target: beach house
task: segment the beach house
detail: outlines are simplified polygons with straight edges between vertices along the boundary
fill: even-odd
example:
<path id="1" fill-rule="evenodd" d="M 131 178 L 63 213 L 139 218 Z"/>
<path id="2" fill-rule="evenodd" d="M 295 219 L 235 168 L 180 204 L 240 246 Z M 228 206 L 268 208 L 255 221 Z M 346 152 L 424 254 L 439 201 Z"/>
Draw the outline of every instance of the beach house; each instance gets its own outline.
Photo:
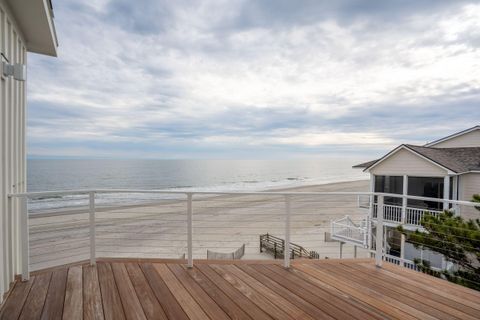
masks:
<path id="1" fill-rule="evenodd" d="M 8 208 L 7 194 L 26 191 L 26 150 L 25 146 L 26 134 L 26 78 L 27 52 L 31 52 L 56 57 L 57 41 L 53 18 L 53 10 L 50 0 L 0 0 L 0 52 L 1 56 L 0 69 L 0 126 L 1 130 L 0 149 L 1 153 L 0 162 L 0 235 L 0 298 L 0 302 L 13 280 L 14 274 L 18 274 L 18 270 L 12 270 L 14 255 L 11 251 L 13 247 L 9 236 L 12 232 L 9 212 L 20 210 L 15 203 L 12 208 Z"/>
<path id="2" fill-rule="evenodd" d="M 402 144 L 389 152 L 381 158 L 354 166 L 370 173 L 370 191 L 385 193 L 443 199 L 471 201 L 473 195 L 480 193 L 480 124 L 473 127 L 447 136 L 421 146 L 406 144 Z M 448 209 L 465 218 L 477 218 L 478 212 L 472 207 L 463 207 L 452 205 L 446 202 L 437 202 L 391 197 L 385 197 L 384 212 L 385 233 L 389 242 L 390 254 L 409 260 L 422 257 L 426 254 L 432 255 L 432 253 L 415 250 L 411 244 L 405 244 L 405 237 L 394 229 L 401 223 L 406 229 L 414 230 L 418 228 L 423 215 L 426 211 L 435 214 Z M 371 219 L 375 220 L 378 214 L 376 200 L 370 203 L 369 199 L 359 201 L 360 206 L 368 208 Z M 437 261 L 437 266 L 441 268 L 442 258 L 431 258 Z"/>

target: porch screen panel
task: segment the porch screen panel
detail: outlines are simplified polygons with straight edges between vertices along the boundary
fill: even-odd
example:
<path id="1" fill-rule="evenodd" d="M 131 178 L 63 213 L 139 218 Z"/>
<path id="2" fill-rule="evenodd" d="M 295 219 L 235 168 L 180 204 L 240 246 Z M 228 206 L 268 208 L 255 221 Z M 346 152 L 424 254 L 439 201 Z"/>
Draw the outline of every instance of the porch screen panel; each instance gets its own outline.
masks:
<path id="1" fill-rule="evenodd" d="M 408 195 L 436 198 L 440 199 L 443 198 L 444 182 L 444 178 L 428 177 L 408 177 Z M 417 208 L 437 210 L 441 210 L 444 205 L 440 202 L 426 201 L 420 200 L 416 200 L 408 199 L 408 206 Z"/>
<path id="2" fill-rule="evenodd" d="M 389 193 L 396 194 L 403 194 L 403 176 L 375 176 L 375 192 Z M 390 205 L 402 205 L 402 198 L 388 197 L 384 197 L 384 203 Z"/>

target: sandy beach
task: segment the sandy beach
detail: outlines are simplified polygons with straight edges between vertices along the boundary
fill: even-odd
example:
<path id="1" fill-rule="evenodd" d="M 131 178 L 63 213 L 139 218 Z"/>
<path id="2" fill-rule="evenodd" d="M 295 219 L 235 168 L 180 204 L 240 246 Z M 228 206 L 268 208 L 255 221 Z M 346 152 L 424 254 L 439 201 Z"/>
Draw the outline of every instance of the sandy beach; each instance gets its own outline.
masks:
<path id="1" fill-rule="evenodd" d="M 273 259 L 271 255 L 259 252 L 259 235 L 268 233 L 284 239 L 285 200 L 283 196 L 255 195 L 243 195 L 239 196 L 222 196 L 193 198 L 193 233 L 194 259 L 206 259 L 207 249 L 219 252 L 231 252 L 245 244 L 246 249 L 244 259 Z M 186 201 L 168 199 L 154 204 L 127 206 L 99 210 L 96 214 L 96 257 L 165 258 L 180 258 L 186 251 Z M 31 269 L 36 270 L 89 258 L 89 231 L 88 214 L 80 211 L 70 213 L 38 216 L 30 215 L 30 255 Z M 318 252 L 321 258 L 338 258 L 340 253 L 340 244 L 336 242 L 325 242 L 325 232 L 330 232 L 330 221 L 349 215 L 355 220 L 359 221 L 367 214 L 366 210 L 357 207 L 357 197 L 328 195 L 317 196 L 299 195 L 291 198 L 291 242 L 302 246 L 306 249 Z M 317 192 L 368 191 L 368 180 L 362 180 L 289 188 L 274 191 Z M 353 246 L 344 244 L 342 258 L 353 258 Z M 367 251 L 358 247 L 357 257 L 367 257 Z"/>

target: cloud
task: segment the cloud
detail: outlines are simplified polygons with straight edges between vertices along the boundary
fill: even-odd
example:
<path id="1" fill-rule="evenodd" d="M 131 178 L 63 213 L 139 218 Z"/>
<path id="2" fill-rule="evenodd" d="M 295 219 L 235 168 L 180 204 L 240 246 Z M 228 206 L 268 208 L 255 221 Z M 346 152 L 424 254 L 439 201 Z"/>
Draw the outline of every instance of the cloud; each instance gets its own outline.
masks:
<path id="1" fill-rule="evenodd" d="M 313 155 L 317 153 L 380 153 L 402 142 L 422 143 L 478 123 L 473 116 L 480 103 L 480 49 L 480 5 L 469 1 L 244 1 L 115 1 L 99 0 L 88 2 L 69 0 L 54 3 L 60 46 L 58 59 L 33 55 L 29 56 L 28 118 L 29 154 L 34 155 L 73 155 L 77 152 L 78 156 L 207 157 L 212 154 L 225 157 L 270 156 Z"/>

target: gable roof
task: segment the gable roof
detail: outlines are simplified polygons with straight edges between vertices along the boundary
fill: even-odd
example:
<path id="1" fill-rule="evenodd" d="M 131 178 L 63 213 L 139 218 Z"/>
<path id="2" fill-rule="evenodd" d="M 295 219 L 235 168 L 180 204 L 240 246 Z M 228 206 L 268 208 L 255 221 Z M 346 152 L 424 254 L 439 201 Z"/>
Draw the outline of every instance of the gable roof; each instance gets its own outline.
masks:
<path id="1" fill-rule="evenodd" d="M 477 130 L 480 130 L 480 125 L 478 125 L 462 131 L 461 131 L 445 137 L 428 143 L 423 146 L 427 147 L 431 147 L 435 145 L 452 139 L 466 134 Z"/>
<path id="2" fill-rule="evenodd" d="M 354 168 L 365 168 L 364 171 L 365 171 L 393 155 L 397 151 L 403 148 L 408 150 L 434 163 L 443 168 L 456 173 L 463 173 L 473 171 L 480 171 L 480 147 L 445 148 L 436 148 L 421 146 L 410 145 L 406 144 L 407 145 L 401 145 L 390 152 L 380 159 L 375 160 L 354 166 Z"/>

